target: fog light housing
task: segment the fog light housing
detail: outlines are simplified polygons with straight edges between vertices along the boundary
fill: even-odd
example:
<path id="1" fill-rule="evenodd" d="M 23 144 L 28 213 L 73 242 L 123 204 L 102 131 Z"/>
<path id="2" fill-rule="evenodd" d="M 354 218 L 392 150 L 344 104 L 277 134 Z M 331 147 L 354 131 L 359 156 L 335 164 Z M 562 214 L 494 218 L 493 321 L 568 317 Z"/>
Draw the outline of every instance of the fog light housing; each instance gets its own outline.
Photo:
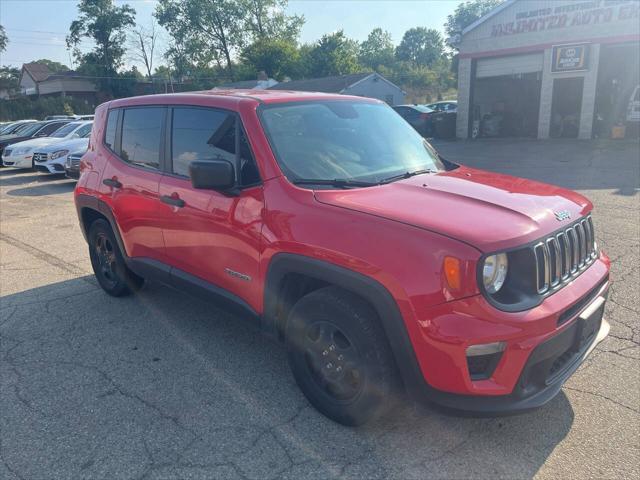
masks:
<path id="1" fill-rule="evenodd" d="M 506 346 L 505 342 L 492 342 L 494 343 L 472 345 L 467 348 L 466 353 L 468 370 L 471 380 L 482 380 L 490 378 L 498 364 L 502 356 Z"/>

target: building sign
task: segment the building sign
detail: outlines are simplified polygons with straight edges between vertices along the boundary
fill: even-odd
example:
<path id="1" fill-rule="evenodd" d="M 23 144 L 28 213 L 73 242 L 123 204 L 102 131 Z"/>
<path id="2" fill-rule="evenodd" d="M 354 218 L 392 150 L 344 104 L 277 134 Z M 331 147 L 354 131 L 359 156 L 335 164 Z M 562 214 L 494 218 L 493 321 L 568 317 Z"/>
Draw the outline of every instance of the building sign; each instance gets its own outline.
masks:
<path id="1" fill-rule="evenodd" d="M 517 12 L 513 21 L 496 24 L 492 26 L 491 36 L 496 37 L 551 30 L 611 23 L 613 21 L 622 21 L 640 18 L 640 3 L 636 0 L 591 0 L 587 1 L 575 1 L 540 9 Z M 521 3 L 526 6 L 526 1 Z"/>
<path id="2" fill-rule="evenodd" d="M 590 44 L 579 44 L 575 45 L 567 45 L 553 46 L 552 57 L 552 72 L 559 72 L 582 71 L 588 69 L 589 53 Z"/>

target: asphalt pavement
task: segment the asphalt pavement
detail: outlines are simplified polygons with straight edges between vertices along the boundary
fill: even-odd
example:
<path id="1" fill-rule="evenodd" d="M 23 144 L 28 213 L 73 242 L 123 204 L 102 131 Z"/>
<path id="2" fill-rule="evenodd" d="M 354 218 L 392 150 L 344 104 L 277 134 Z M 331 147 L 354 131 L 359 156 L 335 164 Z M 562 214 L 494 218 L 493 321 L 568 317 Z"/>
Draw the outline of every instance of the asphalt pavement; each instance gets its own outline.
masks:
<path id="1" fill-rule="evenodd" d="M 72 201 L 74 182 L 29 171 L 0 169 L 0 479 L 94 478 L 99 479 L 155 478 L 290 479 L 337 478 L 459 479 L 464 478 L 640 478 L 640 147 L 638 142 L 588 141 L 481 140 L 473 142 L 435 142 L 446 158 L 457 162 L 557 184 L 580 191 L 593 201 L 598 244 L 612 257 L 612 290 L 605 314 L 613 330 L 551 403 L 536 411 L 513 417 L 475 419 L 448 416 L 427 406 L 403 406 L 378 423 L 355 429 L 337 425 L 316 412 L 299 392 L 288 369 L 282 345 L 263 337 L 253 325 L 218 308 L 162 286 L 149 284 L 136 296 L 115 300 L 101 291 L 94 279 Z"/>

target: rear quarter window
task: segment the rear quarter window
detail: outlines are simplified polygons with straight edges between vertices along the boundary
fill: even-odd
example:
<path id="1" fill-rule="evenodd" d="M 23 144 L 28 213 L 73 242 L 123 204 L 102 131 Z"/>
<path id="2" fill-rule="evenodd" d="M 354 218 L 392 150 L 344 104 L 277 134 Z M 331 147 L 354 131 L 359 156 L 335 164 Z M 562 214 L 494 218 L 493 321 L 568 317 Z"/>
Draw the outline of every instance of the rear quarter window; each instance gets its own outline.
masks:
<path id="1" fill-rule="evenodd" d="M 106 146 L 112 150 L 115 150 L 116 131 L 118 114 L 118 110 L 111 110 L 108 114 L 106 126 L 105 131 L 105 135 L 104 142 Z"/>

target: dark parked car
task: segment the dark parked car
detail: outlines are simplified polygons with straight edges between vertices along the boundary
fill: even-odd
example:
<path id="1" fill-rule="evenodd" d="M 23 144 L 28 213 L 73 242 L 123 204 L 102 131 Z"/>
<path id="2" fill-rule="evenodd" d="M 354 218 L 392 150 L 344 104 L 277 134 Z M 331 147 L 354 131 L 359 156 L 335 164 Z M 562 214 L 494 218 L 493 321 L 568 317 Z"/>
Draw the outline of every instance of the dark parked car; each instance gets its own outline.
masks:
<path id="1" fill-rule="evenodd" d="M 398 106 L 391 107 L 398 113 L 417 131 L 423 136 L 432 136 L 433 130 L 432 115 L 434 111 L 426 106 L 420 105 L 398 105 Z"/>
<path id="2" fill-rule="evenodd" d="M 11 136 L 0 137 L 0 161 L 2 158 L 2 153 L 7 146 L 16 143 L 31 139 L 31 138 L 46 137 L 52 134 L 62 126 L 70 122 L 69 120 L 57 120 L 55 121 L 50 121 L 34 122 L 28 123 L 16 131 Z"/>
<path id="3" fill-rule="evenodd" d="M 65 177 L 73 179 L 79 179 L 80 175 L 80 162 L 82 157 L 86 151 L 85 149 L 69 154 L 66 159 L 64 167 L 65 173 Z"/>
<path id="4" fill-rule="evenodd" d="M 427 107 L 437 112 L 457 112 L 457 101 L 441 101 L 425 105 Z"/>

